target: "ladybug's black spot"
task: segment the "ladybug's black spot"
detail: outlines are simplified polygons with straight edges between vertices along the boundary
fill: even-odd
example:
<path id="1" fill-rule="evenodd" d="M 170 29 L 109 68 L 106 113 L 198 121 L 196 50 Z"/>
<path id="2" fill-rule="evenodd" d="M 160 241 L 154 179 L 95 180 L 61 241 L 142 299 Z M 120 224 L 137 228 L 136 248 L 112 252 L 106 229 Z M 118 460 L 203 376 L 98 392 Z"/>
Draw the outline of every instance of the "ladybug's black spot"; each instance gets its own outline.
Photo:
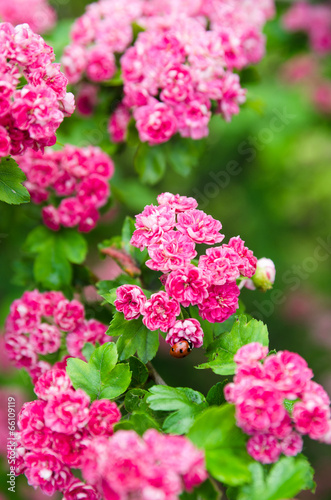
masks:
<path id="1" fill-rule="evenodd" d="M 183 353 L 183 351 L 184 350 L 180 349 L 180 353 Z"/>

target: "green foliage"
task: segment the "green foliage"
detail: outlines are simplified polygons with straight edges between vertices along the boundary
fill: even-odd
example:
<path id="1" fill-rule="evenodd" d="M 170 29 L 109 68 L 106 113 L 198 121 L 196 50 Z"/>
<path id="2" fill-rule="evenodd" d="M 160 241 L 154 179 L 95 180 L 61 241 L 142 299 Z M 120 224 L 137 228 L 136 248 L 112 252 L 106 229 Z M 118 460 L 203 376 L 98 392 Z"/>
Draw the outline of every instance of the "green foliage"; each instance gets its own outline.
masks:
<path id="1" fill-rule="evenodd" d="M 166 170 L 166 159 L 164 153 L 164 145 L 153 146 L 149 146 L 146 142 L 139 145 L 136 153 L 134 161 L 135 168 L 138 173 L 140 178 L 143 183 L 152 185 L 157 183 L 163 176 Z"/>
<path id="2" fill-rule="evenodd" d="M 218 488 L 216 483 L 210 479 L 207 479 L 203 484 L 196 488 L 191 492 L 185 492 L 180 495 L 180 500 L 220 500 L 222 496 Z"/>
<path id="3" fill-rule="evenodd" d="M 132 356 L 128 359 L 129 363 L 130 369 L 132 373 L 132 385 L 140 386 L 145 384 L 147 381 L 149 374 L 148 370 L 143 362 L 139 359 L 133 356 Z"/>
<path id="4" fill-rule="evenodd" d="M 34 278 L 37 284 L 47 289 L 60 290 L 71 284 L 73 273 L 72 264 L 82 264 L 85 260 L 88 248 L 85 238 L 79 233 L 74 230 L 68 229 L 63 229 L 58 232 L 52 231 L 43 226 L 39 226 L 30 232 L 24 244 L 24 250 L 29 254 L 35 257 L 33 269 Z"/>
<path id="5" fill-rule="evenodd" d="M 197 415 L 206 408 L 207 404 L 204 396 L 200 393 L 189 388 L 174 388 L 167 386 L 157 385 L 150 388 L 151 395 L 147 397 L 147 402 L 152 410 L 159 411 L 173 412 L 165 418 L 163 425 L 163 430 L 169 433 L 182 434 L 187 433 L 193 424 Z"/>
<path id="6" fill-rule="evenodd" d="M 119 336 L 117 343 L 117 347 L 120 360 L 125 360 L 137 353 L 142 362 L 146 363 L 154 358 L 157 352 L 159 345 L 159 335 L 158 331 L 151 331 L 147 329 L 140 318 L 135 320 L 127 321 L 122 313 L 116 312 L 106 334 L 113 336 Z"/>
<path id="7" fill-rule="evenodd" d="M 205 450 L 207 470 L 213 478 L 226 484 L 226 485 L 237 486 L 250 482 L 251 477 L 251 472 L 249 466 L 252 461 L 247 452 L 245 444 L 246 439 L 243 433 L 236 425 L 234 415 L 234 407 L 229 405 L 209 408 L 199 415 L 196 419 L 188 434 L 189 439 L 198 447 Z"/>
<path id="8" fill-rule="evenodd" d="M 256 462 L 249 466 L 252 476 L 252 482 L 248 485 L 244 486 L 238 490 L 232 489 L 229 490 L 229 498 L 237 500 L 259 500 L 263 497 L 263 500 L 287 500 L 291 499 L 301 491 L 307 489 L 314 490 L 313 471 L 309 463 L 306 458 L 302 456 L 296 457 L 283 457 L 267 471 L 266 467 Z"/>
<path id="9" fill-rule="evenodd" d="M 14 160 L 8 156 L 4 158 L 0 159 L 0 201 L 13 205 L 18 205 L 30 202 L 30 196 L 26 188 L 22 184 L 26 179 L 25 175 Z"/>
<path id="10" fill-rule="evenodd" d="M 125 392 L 130 384 L 132 375 L 128 363 L 121 363 L 117 364 L 118 356 L 115 343 L 107 343 L 94 350 L 88 362 L 88 363 L 76 358 L 69 358 L 67 365 L 67 372 L 75 389 L 83 389 L 90 397 L 92 401 L 96 399 L 115 399 Z"/>
<path id="11" fill-rule="evenodd" d="M 219 382 L 213 386 L 212 386 L 207 395 L 206 399 L 209 405 L 212 406 L 212 405 L 219 406 L 225 402 L 224 391 L 224 387 L 228 382 L 228 380 L 223 380 L 225 381 Z"/>
<path id="12" fill-rule="evenodd" d="M 235 373 L 236 364 L 233 359 L 239 348 L 251 342 L 259 342 L 265 346 L 268 346 L 268 331 L 266 326 L 261 321 L 253 320 L 247 322 L 246 316 L 242 315 L 236 319 L 230 332 L 226 332 L 222 334 L 213 342 L 208 346 L 207 355 L 211 361 L 195 367 L 199 369 L 204 369 L 211 368 L 216 374 L 223 375 L 231 375 Z"/>

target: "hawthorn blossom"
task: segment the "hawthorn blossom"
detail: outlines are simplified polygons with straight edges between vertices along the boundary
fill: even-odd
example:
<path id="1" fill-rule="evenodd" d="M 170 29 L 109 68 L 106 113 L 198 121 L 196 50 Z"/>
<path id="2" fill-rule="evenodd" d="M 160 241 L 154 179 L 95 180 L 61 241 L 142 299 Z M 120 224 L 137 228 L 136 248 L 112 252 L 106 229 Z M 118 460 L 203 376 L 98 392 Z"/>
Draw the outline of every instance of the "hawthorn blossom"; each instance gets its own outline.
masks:
<path id="1" fill-rule="evenodd" d="M 179 231 L 191 238 L 194 242 L 207 244 L 209 245 L 221 242 L 225 236 L 219 233 L 222 228 L 221 222 L 214 219 L 200 210 L 192 209 L 178 215 L 178 221 L 176 226 Z"/>
<path id="2" fill-rule="evenodd" d="M 170 230 L 164 234 L 158 242 L 158 243 L 149 245 L 148 252 L 151 259 L 146 262 L 147 267 L 157 271 L 167 272 L 182 268 L 189 264 L 190 262 L 197 254 L 195 250 L 195 244 L 187 235 L 177 231 Z"/>
<path id="3" fill-rule="evenodd" d="M 143 324 L 152 331 L 160 329 L 161 331 L 166 332 L 175 324 L 176 318 L 180 313 L 180 308 L 179 303 L 175 300 L 170 298 L 166 292 L 161 291 L 153 294 L 145 303 L 143 309 Z"/>
<path id="4" fill-rule="evenodd" d="M 176 321 L 173 327 L 167 332 L 166 342 L 172 346 L 181 340 L 186 340 L 192 343 L 194 348 L 200 348 L 203 344 L 203 337 L 204 333 L 198 320 L 191 318 L 189 319 Z"/>
<path id="5" fill-rule="evenodd" d="M 208 288 L 209 282 L 206 278 L 201 269 L 191 264 L 173 271 L 166 277 L 165 288 L 168 294 L 179 302 L 185 307 L 203 302 L 208 296 Z"/>
<path id="6" fill-rule="evenodd" d="M 229 318 L 233 314 L 235 313 L 239 306 L 238 299 L 240 291 L 235 282 L 231 282 L 223 285 L 211 285 L 208 289 L 208 296 L 205 300 L 198 304 L 200 316 L 212 323 L 218 322 L 222 322 Z"/>
<path id="7" fill-rule="evenodd" d="M 117 311 L 123 312 L 125 319 L 128 320 L 136 319 L 143 313 L 144 305 L 147 299 L 141 288 L 135 285 L 124 285 L 116 289 L 117 298 L 114 302 Z"/>

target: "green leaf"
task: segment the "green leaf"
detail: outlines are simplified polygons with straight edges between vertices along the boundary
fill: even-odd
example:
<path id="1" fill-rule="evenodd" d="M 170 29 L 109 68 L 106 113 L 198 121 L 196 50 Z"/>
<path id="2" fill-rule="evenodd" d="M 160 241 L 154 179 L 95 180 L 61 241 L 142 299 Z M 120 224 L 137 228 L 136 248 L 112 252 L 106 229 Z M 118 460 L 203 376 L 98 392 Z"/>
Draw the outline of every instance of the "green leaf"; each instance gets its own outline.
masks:
<path id="1" fill-rule="evenodd" d="M 206 349 L 208 349 L 210 344 L 212 344 L 214 340 L 218 337 L 223 333 L 230 331 L 232 327 L 237 316 L 233 315 L 222 323 L 211 323 L 206 320 L 202 320 L 199 313 L 197 306 L 189 306 L 190 317 L 197 319 L 200 323 L 204 333 L 203 346 Z"/>
<path id="2" fill-rule="evenodd" d="M 176 173 L 184 177 L 188 176 L 193 168 L 197 166 L 199 162 L 200 151 L 201 149 L 200 144 L 195 144 L 198 142 L 187 138 L 183 139 L 178 137 L 176 137 L 169 141 L 166 145 L 166 157 L 167 161 Z M 200 141 L 202 145 L 203 141 Z"/>
<path id="3" fill-rule="evenodd" d="M 234 414 L 234 408 L 230 405 L 224 405 L 220 407 L 212 407 L 207 409 L 197 417 L 188 434 L 189 439 L 198 447 L 205 450 L 207 470 L 213 478 L 228 485 L 235 486 L 241 485 L 250 481 L 251 477 L 249 466 L 252 460 L 249 456 L 246 450 L 246 438 L 240 429 L 236 426 Z"/>
<path id="4" fill-rule="evenodd" d="M 76 231 L 72 230 L 65 230 L 58 236 L 61 243 L 63 247 L 63 250 L 67 258 L 71 263 L 78 264 L 82 264 L 85 260 L 87 254 L 88 248 L 87 243 L 85 239 L 81 234 Z"/>
<path id="5" fill-rule="evenodd" d="M 131 381 L 131 374 L 129 364 L 116 364 L 118 357 L 115 343 L 107 343 L 94 350 L 90 358 L 88 363 L 76 358 L 69 358 L 67 365 L 67 372 L 75 389 L 83 389 L 90 397 L 92 401 L 96 399 L 113 399 L 124 393 Z"/>
<path id="6" fill-rule="evenodd" d="M 133 356 L 132 356 L 127 360 L 129 361 L 130 369 L 132 373 L 132 383 L 133 385 L 137 385 L 139 386 L 145 384 L 148 378 L 149 374 L 148 370 L 143 362 L 137 358 Z"/>
<path id="7" fill-rule="evenodd" d="M 95 347 L 92 343 L 88 342 L 86 342 L 82 350 L 82 354 L 83 354 L 87 361 L 89 361 L 90 358 L 95 349 Z"/>
<path id="8" fill-rule="evenodd" d="M 147 403 L 145 401 L 145 397 L 148 393 L 147 391 L 140 389 L 133 389 L 129 391 L 128 391 L 125 397 L 124 404 L 126 409 L 128 413 L 131 413 L 135 411 L 141 411 L 146 412 L 148 409 Z"/>
<path id="9" fill-rule="evenodd" d="M 313 475 L 313 471 L 309 463 L 305 457 L 301 456 L 297 457 L 282 457 L 271 469 L 267 475 L 264 467 L 260 464 L 256 462 L 249 466 L 252 476 L 252 480 L 251 484 L 243 486 L 239 491 L 237 498 L 239 500 L 267 500 L 286 500 L 291 499 L 298 494 L 301 490 L 314 489 Z"/>
<path id="10" fill-rule="evenodd" d="M 268 346 L 268 331 L 266 325 L 259 321 L 253 319 L 247 323 L 246 316 L 242 315 L 235 320 L 231 332 L 222 333 L 219 338 L 209 345 L 207 353 L 211 358 L 211 361 L 198 366 L 195 368 L 202 369 L 211 368 L 216 374 L 223 375 L 231 375 L 235 373 L 236 365 L 233 359 L 239 348 L 251 342 L 259 342 L 265 346 Z"/>
<path id="11" fill-rule="evenodd" d="M 153 428 L 159 430 L 160 430 L 160 428 L 157 422 L 149 415 L 145 413 L 138 412 L 134 412 L 130 417 L 130 421 L 133 425 L 134 430 L 140 435 L 142 436 L 148 429 Z"/>
<path id="12" fill-rule="evenodd" d="M 225 381 L 219 382 L 210 389 L 208 393 L 206 398 L 209 405 L 214 405 L 219 406 L 225 402 L 224 391 L 224 387 L 228 382 L 228 380 L 223 380 Z"/>
<path id="13" fill-rule="evenodd" d="M 122 241 L 124 249 L 128 253 L 130 254 L 133 247 L 130 243 L 133 233 L 135 229 L 135 223 L 134 219 L 128 216 L 127 216 L 122 227 Z"/>
<path id="14" fill-rule="evenodd" d="M 55 239 L 50 239 L 45 245 L 43 249 L 36 258 L 34 264 L 34 275 L 36 282 L 40 284 L 45 288 L 56 290 L 61 289 L 71 283 L 72 275 L 72 269 L 68 261 L 61 248 L 57 244 Z"/>
<path id="15" fill-rule="evenodd" d="M 105 299 L 109 304 L 114 305 L 114 301 L 115 301 L 117 297 L 116 292 L 117 288 L 114 288 L 106 292 L 99 293 L 99 295 Z"/>
<path id="16" fill-rule="evenodd" d="M 14 160 L 8 156 L 0 160 L 0 201 L 10 204 L 18 205 L 24 203 L 28 203 L 30 200 L 30 196 L 26 188 L 22 184 L 26 179 L 25 175 Z"/>
<path id="17" fill-rule="evenodd" d="M 196 417 L 207 405 L 204 396 L 198 392 L 188 388 L 174 388 L 167 386 L 152 386 L 149 391 L 151 395 L 147 397 L 147 402 L 152 410 L 159 411 L 174 411 L 165 420 L 163 424 L 163 430 L 166 432 L 178 434 L 183 434 L 187 432 L 193 424 Z"/>
<path id="18" fill-rule="evenodd" d="M 153 185 L 157 183 L 163 176 L 165 172 L 166 168 L 166 160 L 165 156 L 164 149 L 162 145 L 156 146 L 150 146 L 146 143 L 142 143 L 138 148 L 134 160 L 135 168 L 139 175 L 142 183 L 147 184 Z"/>
<path id="19" fill-rule="evenodd" d="M 191 492 L 184 492 L 179 496 L 180 500 L 220 500 L 222 496 L 217 486 L 214 481 L 209 478 L 203 484 L 196 488 Z"/>
<path id="20" fill-rule="evenodd" d="M 44 226 L 38 226 L 32 230 L 28 235 L 25 241 L 23 248 L 24 251 L 34 254 L 36 254 L 44 250 L 45 246 L 47 246 L 49 239 L 53 241 L 54 237 L 54 232 L 48 229 Z"/>
<path id="21" fill-rule="evenodd" d="M 158 331 L 149 331 L 146 327 L 140 329 L 137 334 L 138 340 L 137 353 L 142 362 L 146 363 L 151 360 L 155 357 L 158 350 L 159 344 L 159 335 Z"/>
<path id="22" fill-rule="evenodd" d="M 131 381 L 131 373 L 130 368 L 128 363 L 119 363 L 110 373 L 108 379 L 108 385 L 102 390 L 100 394 L 100 398 L 108 399 L 112 399 L 116 398 L 125 392 L 129 386 Z"/>

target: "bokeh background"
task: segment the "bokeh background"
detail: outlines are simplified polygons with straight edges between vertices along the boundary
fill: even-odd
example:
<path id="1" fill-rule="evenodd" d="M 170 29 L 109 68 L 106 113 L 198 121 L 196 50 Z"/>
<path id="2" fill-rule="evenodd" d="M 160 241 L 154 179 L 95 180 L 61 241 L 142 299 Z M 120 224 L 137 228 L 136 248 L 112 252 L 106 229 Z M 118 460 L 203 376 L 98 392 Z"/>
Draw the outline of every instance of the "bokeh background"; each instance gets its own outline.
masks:
<path id="1" fill-rule="evenodd" d="M 269 328 L 271 348 L 293 350 L 305 357 L 314 371 L 316 380 L 324 385 L 331 395 L 331 89 L 328 102 L 326 90 L 320 99 L 314 92 L 316 81 L 309 75 L 301 79 L 302 64 L 317 64 L 325 82 L 331 84 L 331 61 L 327 58 L 320 59 L 311 54 L 306 36 L 287 32 L 282 28 L 281 17 L 291 2 L 277 2 L 278 18 L 268 23 L 265 31 L 268 38 L 266 58 L 255 68 L 244 72 L 243 81 L 248 91 L 248 99 L 240 114 L 229 124 L 215 116 L 200 160 L 188 176 L 183 176 L 185 165 L 178 165 L 176 170 L 168 170 L 163 180 L 152 188 L 141 185 L 133 168 L 133 148 L 117 152 L 113 157 L 115 164 L 120 165 L 112 182 L 113 205 L 97 229 L 88 235 L 90 252 L 89 261 L 101 279 L 107 279 L 114 271 L 114 264 L 109 261 L 98 262 L 97 243 L 119 233 L 125 216 L 138 214 L 145 205 L 154 202 L 157 194 L 164 191 L 194 196 L 203 210 L 222 221 L 224 234 L 228 237 L 239 234 L 258 257 L 269 257 L 275 262 L 277 273 L 274 289 L 264 294 L 245 290 L 242 295 L 248 313 L 266 322 Z M 39 212 L 34 205 L 12 207 L 3 204 L 0 208 L 0 329 L 3 325 L 11 301 L 21 295 L 29 278 L 21 247 L 29 231 L 39 223 Z M 208 371 L 198 371 L 193 368 L 203 357 L 201 350 L 182 360 L 172 360 L 165 345 L 155 360 L 155 366 L 169 385 L 190 386 L 205 393 L 220 378 Z M 103 147 L 112 155 L 104 117 L 97 112 L 93 119 L 72 118 L 64 122 L 58 140 L 80 145 L 82 141 Z M 301 493 L 300 499 L 331 500 L 331 458 L 330 447 L 306 440 L 304 452 L 310 458 L 316 470 L 317 494 Z M 59 21 L 56 28 L 44 36 L 54 48 L 58 59 L 67 42 L 70 26 L 74 18 L 82 14 L 88 2 L 81 0 L 57 0 L 50 2 L 57 11 Z M 0 346 L 2 399 L 15 392 L 18 403 L 34 398 L 28 377 L 23 372 L 11 369 Z M 20 477 L 16 494 L 10 494 L 10 498 L 23 500 L 47 498 L 27 487 L 25 477 Z M 6 405 L 0 404 L 0 453 L 6 450 Z M 8 498 L 6 479 L 6 462 L 3 457 L 0 464 L 0 499 Z M 79 130 L 74 124 L 79 120 Z"/>

